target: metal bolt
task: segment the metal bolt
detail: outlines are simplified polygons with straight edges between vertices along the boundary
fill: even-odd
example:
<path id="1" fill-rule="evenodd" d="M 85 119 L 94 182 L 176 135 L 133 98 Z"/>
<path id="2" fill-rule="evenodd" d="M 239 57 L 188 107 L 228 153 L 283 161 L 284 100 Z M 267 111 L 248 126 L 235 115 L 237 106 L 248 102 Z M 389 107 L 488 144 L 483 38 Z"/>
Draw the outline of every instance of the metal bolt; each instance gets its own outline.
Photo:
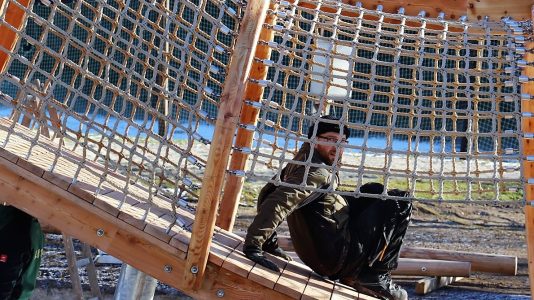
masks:
<path id="1" fill-rule="evenodd" d="M 165 265 L 164 268 L 164 272 L 168 273 L 172 272 L 172 266 L 168 265 Z"/>
<path id="2" fill-rule="evenodd" d="M 425 267 L 421 267 L 421 271 L 424 272 L 428 271 L 427 270 L 427 268 Z"/>
<path id="3" fill-rule="evenodd" d="M 193 265 L 190 270 L 192 272 L 190 273 L 197 274 L 198 272 L 199 271 L 197 266 L 195 265 Z"/>
<path id="4" fill-rule="evenodd" d="M 216 292 L 216 296 L 219 298 L 223 298 L 225 294 L 224 290 L 220 289 L 219 288 Z"/>
<path id="5" fill-rule="evenodd" d="M 104 236 L 105 231 L 102 229 L 97 229 L 96 234 L 98 234 L 96 235 L 100 237 Z"/>

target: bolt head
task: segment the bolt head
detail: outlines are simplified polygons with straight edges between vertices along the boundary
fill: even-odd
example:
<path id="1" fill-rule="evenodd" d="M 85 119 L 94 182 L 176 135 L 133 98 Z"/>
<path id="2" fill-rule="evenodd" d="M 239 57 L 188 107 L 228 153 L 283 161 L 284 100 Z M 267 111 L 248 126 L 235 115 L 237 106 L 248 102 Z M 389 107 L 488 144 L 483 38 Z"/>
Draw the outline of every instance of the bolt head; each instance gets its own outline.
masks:
<path id="1" fill-rule="evenodd" d="M 224 297 L 225 293 L 224 290 L 220 289 L 219 288 L 216 292 L 216 296 L 219 298 L 220 298 Z"/>
<path id="2" fill-rule="evenodd" d="M 195 265 L 193 265 L 190 270 L 192 272 L 190 273 L 197 274 L 198 272 L 199 271 L 197 266 Z"/>
<path id="3" fill-rule="evenodd" d="M 105 233 L 103 229 L 98 229 L 96 232 L 97 236 L 101 237 L 104 236 L 104 232 Z"/>

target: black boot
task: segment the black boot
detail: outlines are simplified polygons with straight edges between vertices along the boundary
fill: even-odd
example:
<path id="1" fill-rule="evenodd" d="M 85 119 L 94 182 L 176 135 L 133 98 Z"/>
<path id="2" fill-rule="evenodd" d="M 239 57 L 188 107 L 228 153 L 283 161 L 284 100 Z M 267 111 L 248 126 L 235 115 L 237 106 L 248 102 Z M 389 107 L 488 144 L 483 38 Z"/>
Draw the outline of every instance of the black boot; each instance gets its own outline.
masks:
<path id="1" fill-rule="evenodd" d="M 375 274 L 370 273 L 360 274 L 357 279 L 357 283 L 359 287 L 370 291 L 376 295 L 371 295 L 382 299 L 401 300 L 408 300 L 408 295 L 406 291 L 398 285 L 392 281 L 390 273 L 386 272 L 387 273 Z"/>
<path id="2" fill-rule="evenodd" d="M 255 246 L 244 246 L 243 251 L 246 257 L 252 261 L 261 265 L 267 268 L 276 272 L 280 272 L 280 270 L 278 266 L 273 262 L 263 255 L 263 253 L 261 249 Z"/>
<path id="3" fill-rule="evenodd" d="M 288 261 L 292 261 L 292 259 L 290 255 L 286 253 L 283 249 L 279 247 L 277 238 L 277 234 L 276 231 L 263 243 L 262 248 L 262 250 L 275 256 L 281 257 L 282 258 Z"/>

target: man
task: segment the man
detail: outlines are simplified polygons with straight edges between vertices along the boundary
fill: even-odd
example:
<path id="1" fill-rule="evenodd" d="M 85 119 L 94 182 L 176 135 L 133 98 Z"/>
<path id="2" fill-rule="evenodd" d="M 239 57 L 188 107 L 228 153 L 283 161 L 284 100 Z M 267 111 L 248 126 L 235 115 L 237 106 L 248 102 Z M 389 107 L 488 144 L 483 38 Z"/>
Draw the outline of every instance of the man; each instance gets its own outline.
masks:
<path id="1" fill-rule="evenodd" d="M 39 223 L 35 218 L 12 206 L 0 203 L 0 299 L 15 299 L 22 300 L 29 299 L 34 289 L 37 275 L 39 270 L 44 237 L 40 227 Z"/>
<path id="2" fill-rule="evenodd" d="M 275 229 L 287 218 L 293 244 L 298 255 L 302 261 L 319 274 L 352 286 L 359 291 L 385 299 L 407 299 L 407 292 L 391 281 L 391 270 L 396 269 L 401 244 L 408 225 L 411 212 L 411 203 L 398 199 L 407 195 L 404 191 L 392 190 L 387 194 L 394 199 L 387 199 L 364 197 L 342 197 L 334 193 L 311 192 L 310 188 L 326 189 L 331 185 L 335 191 L 339 182 L 337 175 L 332 173 L 332 169 L 339 165 L 349 133 L 348 127 L 339 127 L 339 119 L 332 116 L 325 116 L 316 124 L 311 126 L 308 131 L 309 144 L 305 142 L 293 160 L 307 163 L 304 164 L 290 163 L 282 170 L 281 178 L 283 182 L 296 185 L 305 184 L 307 188 L 297 188 L 268 184 L 262 189 L 258 198 L 258 212 L 247 232 L 243 250 L 246 256 L 253 261 L 275 271 L 279 271 L 278 267 L 263 255 L 263 251 L 288 259 L 290 257 L 277 245 Z M 383 187 L 379 182 L 362 185 L 360 192 L 366 194 L 383 194 Z"/>

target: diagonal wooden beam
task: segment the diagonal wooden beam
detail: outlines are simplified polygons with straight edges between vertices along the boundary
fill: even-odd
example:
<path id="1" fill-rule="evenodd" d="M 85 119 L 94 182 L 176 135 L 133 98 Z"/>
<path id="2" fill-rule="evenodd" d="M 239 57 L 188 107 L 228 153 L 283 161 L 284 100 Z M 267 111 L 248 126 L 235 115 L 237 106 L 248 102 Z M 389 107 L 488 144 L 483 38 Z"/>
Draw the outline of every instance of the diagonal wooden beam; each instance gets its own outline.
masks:
<path id="1" fill-rule="evenodd" d="M 229 174 L 225 183 L 223 196 L 221 202 L 219 215 L 217 221 L 217 226 L 228 231 L 232 231 L 243 186 L 244 178 L 239 176 Z M 237 148 L 251 148 L 253 139 L 254 132 L 239 127 L 234 144 Z M 240 121 L 241 124 L 256 124 L 259 112 L 259 109 L 249 105 L 244 105 L 241 112 Z M 253 82 L 248 82 L 244 99 L 249 101 L 260 102 L 263 95 L 264 88 Z M 249 78 L 256 80 L 264 80 L 267 76 L 268 68 L 262 61 L 253 61 Z M 242 152 L 233 151 L 229 167 L 230 170 L 244 170 L 245 168 L 248 155 Z M 265 59 L 270 59 L 272 48 L 265 44 L 259 44 L 256 49 L 255 58 L 260 60 Z M 272 41 L 274 37 L 274 30 L 265 27 L 261 29 L 260 38 L 261 41 Z M 265 24 L 274 25 L 276 18 L 276 14 L 270 14 L 266 16 Z M 271 3 L 269 9 L 273 10 L 277 9 L 278 4 Z"/>
<path id="2" fill-rule="evenodd" d="M 248 3 L 240 29 L 239 34 L 230 63 L 228 74 L 221 97 L 217 120 L 215 126 L 213 140 L 211 145 L 198 203 L 195 220 L 192 231 L 191 241 L 188 252 L 184 279 L 188 287 L 195 289 L 199 288 L 204 274 L 216 219 L 216 214 L 224 180 L 234 135 L 237 128 L 247 81 L 260 33 L 270 1 L 266 0 L 255 0 Z"/>

